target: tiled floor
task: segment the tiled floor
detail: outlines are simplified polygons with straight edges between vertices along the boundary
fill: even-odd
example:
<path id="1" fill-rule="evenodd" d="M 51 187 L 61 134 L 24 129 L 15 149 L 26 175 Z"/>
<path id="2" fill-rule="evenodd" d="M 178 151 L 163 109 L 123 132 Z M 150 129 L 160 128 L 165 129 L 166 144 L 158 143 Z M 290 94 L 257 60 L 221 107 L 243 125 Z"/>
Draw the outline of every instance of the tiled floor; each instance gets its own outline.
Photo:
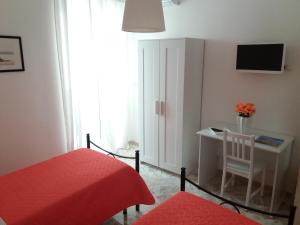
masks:
<path id="1" fill-rule="evenodd" d="M 156 200 L 155 205 L 148 206 L 142 205 L 140 214 L 136 212 L 134 207 L 130 207 L 128 210 L 128 214 L 125 218 L 121 212 L 116 215 L 111 219 L 105 222 L 104 225 L 128 225 L 130 224 L 142 215 L 175 193 L 179 190 L 179 185 L 180 181 L 179 176 L 166 172 L 146 164 L 142 164 L 140 170 L 140 174 L 144 179 Z M 229 187 L 225 194 L 226 194 L 225 198 L 229 198 L 243 202 L 244 200 L 246 188 L 246 181 L 241 180 L 237 179 L 235 187 Z M 282 225 L 287 224 L 285 220 L 280 220 L 243 211 L 242 213 L 246 216 L 264 225 Z M 262 209 L 266 209 L 266 205 L 267 206 L 270 199 L 270 190 L 266 190 L 265 197 L 262 199 L 259 197 L 254 198 L 251 206 Z M 187 183 L 186 191 L 190 192 L 203 197 L 213 201 L 217 201 L 214 198 L 202 192 L 201 192 L 191 185 Z M 219 193 L 220 183 L 220 176 L 219 176 L 208 185 L 209 190 Z M 286 208 L 284 204 L 281 208 L 281 212 L 286 213 Z M 125 154 L 132 154 L 124 150 L 120 153 Z M 192 179 L 196 179 L 196 175 L 189 177 Z"/>

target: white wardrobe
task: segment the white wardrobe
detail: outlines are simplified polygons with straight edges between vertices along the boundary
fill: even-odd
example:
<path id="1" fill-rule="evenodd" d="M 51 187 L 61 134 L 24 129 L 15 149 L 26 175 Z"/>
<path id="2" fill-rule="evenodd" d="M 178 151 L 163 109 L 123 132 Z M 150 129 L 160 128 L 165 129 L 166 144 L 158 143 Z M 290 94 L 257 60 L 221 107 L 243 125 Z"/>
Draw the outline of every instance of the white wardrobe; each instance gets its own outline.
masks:
<path id="1" fill-rule="evenodd" d="M 175 173 L 179 173 L 182 166 L 186 167 L 188 173 L 192 170 L 197 168 L 198 150 L 198 138 L 196 134 L 200 127 L 202 85 L 203 58 L 204 50 L 204 41 L 199 39 L 184 38 L 180 39 L 146 40 L 139 41 L 138 55 L 139 59 L 139 140 L 142 161 L 161 168 Z"/>

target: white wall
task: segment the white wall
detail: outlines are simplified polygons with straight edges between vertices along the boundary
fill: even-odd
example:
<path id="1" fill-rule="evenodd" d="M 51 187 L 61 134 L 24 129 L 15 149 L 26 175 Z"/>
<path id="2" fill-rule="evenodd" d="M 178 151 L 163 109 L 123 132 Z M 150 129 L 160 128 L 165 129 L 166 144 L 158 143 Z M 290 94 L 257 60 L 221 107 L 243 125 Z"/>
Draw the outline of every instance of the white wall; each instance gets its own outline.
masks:
<path id="1" fill-rule="evenodd" d="M 165 8 L 166 32 L 157 34 L 136 35 L 140 38 L 200 37 L 206 40 L 203 100 L 202 126 L 206 127 L 216 121 L 226 121 L 235 123 L 236 115 L 234 111 L 235 104 L 240 101 L 253 102 L 257 107 L 257 112 L 254 117 L 253 127 L 290 134 L 296 137 L 289 181 L 291 189 L 295 186 L 296 174 L 300 158 L 300 96 L 299 92 L 300 82 L 300 29 L 299 25 L 300 17 L 300 1 L 294 0 L 228 0 L 224 1 L 210 0 L 184 0 L 181 5 Z M 284 41 L 287 45 L 287 59 L 288 71 L 280 75 L 247 74 L 235 72 L 235 63 L 236 43 L 243 42 L 271 42 L 273 41 Z"/>
<path id="2" fill-rule="evenodd" d="M 52 1 L 30 0 L 0 0 L 0 35 L 16 35 L 22 37 L 25 65 L 26 72 L 0 73 L 0 174 L 2 174 L 20 168 L 61 153 L 65 151 L 65 145 L 63 137 L 62 120 L 62 113 L 60 110 L 60 98 L 58 82 L 58 66 L 56 56 L 55 36 Z"/>

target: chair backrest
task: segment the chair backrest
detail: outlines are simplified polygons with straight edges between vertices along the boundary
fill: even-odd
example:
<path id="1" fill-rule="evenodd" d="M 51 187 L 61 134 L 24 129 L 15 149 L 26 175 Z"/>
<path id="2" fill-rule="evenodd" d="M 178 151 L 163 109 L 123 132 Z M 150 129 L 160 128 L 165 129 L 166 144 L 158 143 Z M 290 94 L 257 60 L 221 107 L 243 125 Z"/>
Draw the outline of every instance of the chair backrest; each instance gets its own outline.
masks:
<path id="1" fill-rule="evenodd" d="M 244 164 L 249 165 L 249 170 L 252 171 L 253 169 L 254 154 L 254 150 L 255 136 L 253 135 L 246 135 L 230 131 L 225 129 L 224 131 L 223 148 L 223 162 L 225 167 L 229 161 L 232 162 L 237 162 L 241 164 Z M 231 149 L 227 147 L 230 147 L 231 144 Z"/>

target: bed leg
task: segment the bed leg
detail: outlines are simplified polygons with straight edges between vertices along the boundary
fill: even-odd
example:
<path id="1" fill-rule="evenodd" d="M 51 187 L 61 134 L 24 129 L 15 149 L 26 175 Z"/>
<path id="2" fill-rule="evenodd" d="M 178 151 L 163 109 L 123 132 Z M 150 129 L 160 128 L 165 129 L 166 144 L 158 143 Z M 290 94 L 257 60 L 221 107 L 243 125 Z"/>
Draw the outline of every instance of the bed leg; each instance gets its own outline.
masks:
<path id="1" fill-rule="evenodd" d="M 186 168 L 182 167 L 184 168 L 181 168 L 181 172 L 180 187 L 180 191 L 185 191 L 185 184 L 186 172 Z"/>
<path id="2" fill-rule="evenodd" d="M 135 168 L 138 173 L 139 173 L 140 160 L 139 155 L 139 150 L 136 150 L 135 153 Z"/>
<path id="3" fill-rule="evenodd" d="M 90 148 L 90 134 L 89 133 L 87 134 L 86 135 L 87 148 Z"/>
<path id="4" fill-rule="evenodd" d="M 139 212 L 140 212 L 140 205 L 136 205 L 136 211 Z"/>
<path id="5" fill-rule="evenodd" d="M 127 208 L 123 210 L 123 215 L 127 215 Z"/>
<path id="6" fill-rule="evenodd" d="M 137 173 L 139 173 L 140 160 L 139 155 L 139 150 L 136 150 L 135 153 L 135 168 Z M 140 210 L 140 205 L 136 205 L 136 211 L 139 212 Z"/>
<path id="7" fill-rule="evenodd" d="M 294 223 L 295 214 L 297 207 L 296 206 L 292 206 L 289 213 L 288 224 L 289 225 L 293 225 Z"/>

